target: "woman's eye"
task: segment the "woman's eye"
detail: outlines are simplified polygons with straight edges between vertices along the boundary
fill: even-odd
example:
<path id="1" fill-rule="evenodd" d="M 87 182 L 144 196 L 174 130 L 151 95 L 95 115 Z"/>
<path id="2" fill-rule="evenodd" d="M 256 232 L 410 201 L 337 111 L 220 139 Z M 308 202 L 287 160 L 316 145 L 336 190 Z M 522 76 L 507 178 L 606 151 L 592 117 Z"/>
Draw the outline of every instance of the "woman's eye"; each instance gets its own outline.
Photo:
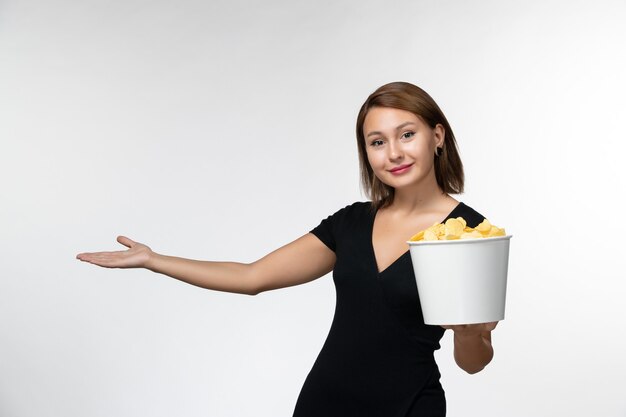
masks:
<path id="1" fill-rule="evenodd" d="M 409 139 L 413 136 L 414 136 L 415 133 L 413 132 L 406 132 L 402 135 L 402 139 Z"/>
<path id="2" fill-rule="evenodd" d="M 375 140 L 371 142 L 371 146 L 375 147 L 380 146 L 383 144 L 383 141 L 379 139 L 380 140 Z"/>

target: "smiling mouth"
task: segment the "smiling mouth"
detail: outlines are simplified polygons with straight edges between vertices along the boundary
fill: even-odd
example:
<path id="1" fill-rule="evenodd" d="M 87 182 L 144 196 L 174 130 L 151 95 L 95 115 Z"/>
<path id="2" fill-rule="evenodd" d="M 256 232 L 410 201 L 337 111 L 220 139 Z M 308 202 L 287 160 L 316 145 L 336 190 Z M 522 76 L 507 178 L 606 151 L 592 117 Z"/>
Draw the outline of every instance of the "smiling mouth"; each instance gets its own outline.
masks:
<path id="1" fill-rule="evenodd" d="M 406 164 L 408 165 L 404 165 L 397 167 L 394 168 L 388 171 L 392 172 L 395 172 L 403 170 L 411 166 L 413 164 Z"/>

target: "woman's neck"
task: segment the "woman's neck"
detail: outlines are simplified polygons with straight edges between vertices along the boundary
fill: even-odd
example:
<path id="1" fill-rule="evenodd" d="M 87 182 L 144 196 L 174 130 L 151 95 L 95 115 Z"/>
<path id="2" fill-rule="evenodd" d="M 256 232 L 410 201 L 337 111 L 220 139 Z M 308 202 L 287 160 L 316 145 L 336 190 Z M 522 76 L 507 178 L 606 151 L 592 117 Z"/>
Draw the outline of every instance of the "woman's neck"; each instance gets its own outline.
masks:
<path id="1" fill-rule="evenodd" d="M 458 202 L 440 189 L 435 180 L 426 184 L 422 184 L 418 186 L 395 189 L 393 201 L 387 209 L 396 213 L 411 214 L 416 213 L 444 211 L 455 206 Z"/>

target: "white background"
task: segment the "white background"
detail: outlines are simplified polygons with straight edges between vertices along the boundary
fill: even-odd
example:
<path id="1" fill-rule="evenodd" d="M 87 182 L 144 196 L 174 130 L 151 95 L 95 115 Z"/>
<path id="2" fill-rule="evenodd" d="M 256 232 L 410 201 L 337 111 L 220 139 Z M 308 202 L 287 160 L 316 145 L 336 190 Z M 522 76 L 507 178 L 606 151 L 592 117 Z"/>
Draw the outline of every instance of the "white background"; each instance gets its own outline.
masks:
<path id="1" fill-rule="evenodd" d="M 359 189 L 354 123 L 359 106 L 377 86 L 401 79 L 421 86 L 435 98 L 453 126 L 466 170 L 466 193 L 457 197 L 512 233 L 507 315 L 494 332 L 495 360 L 480 374 L 467 375 L 453 363 L 451 332 L 447 332 L 436 355 L 448 401 L 448 416 L 626 416 L 625 303 L 623 239 L 624 121 L 626 103 L 626 4 L 622 1 L 332 1 L 83 1 L 2 1 L 0 7 L 0 417 L 191 416 L 290 416 L 303 382 L 326 337 L 334 313 L 335 293 L 330 275 L 305 285 L 264 293 L 254 297 L 203 290 L 144 270 L 106 270 L 74 260 L 77 252 L 120 249 L 114 238 L 122 233 L 162 253 L 199 259 L 249 262 L 302 235 L 339 208 L 364 198 Z"/>

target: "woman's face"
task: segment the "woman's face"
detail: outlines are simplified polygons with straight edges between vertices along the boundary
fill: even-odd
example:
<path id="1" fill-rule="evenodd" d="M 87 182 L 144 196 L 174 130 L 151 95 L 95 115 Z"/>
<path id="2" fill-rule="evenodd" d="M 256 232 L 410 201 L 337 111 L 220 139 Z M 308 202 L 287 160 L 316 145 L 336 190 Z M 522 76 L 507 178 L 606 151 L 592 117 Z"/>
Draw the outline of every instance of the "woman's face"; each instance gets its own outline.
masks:
<path id="1" fill-rule="evenodd" d="M 375 174 L 383 183 L 396 189 L 432 181 L 436 182 L 434 170 L 435 147 L 443 145 L 445 132 L 443 126 L 439 124 L 433 129 L 413 113 L 403 110 L 385 107 L 374 107 L 369 110 L 364 120 L 363 129 L 368 160 Z"/>

